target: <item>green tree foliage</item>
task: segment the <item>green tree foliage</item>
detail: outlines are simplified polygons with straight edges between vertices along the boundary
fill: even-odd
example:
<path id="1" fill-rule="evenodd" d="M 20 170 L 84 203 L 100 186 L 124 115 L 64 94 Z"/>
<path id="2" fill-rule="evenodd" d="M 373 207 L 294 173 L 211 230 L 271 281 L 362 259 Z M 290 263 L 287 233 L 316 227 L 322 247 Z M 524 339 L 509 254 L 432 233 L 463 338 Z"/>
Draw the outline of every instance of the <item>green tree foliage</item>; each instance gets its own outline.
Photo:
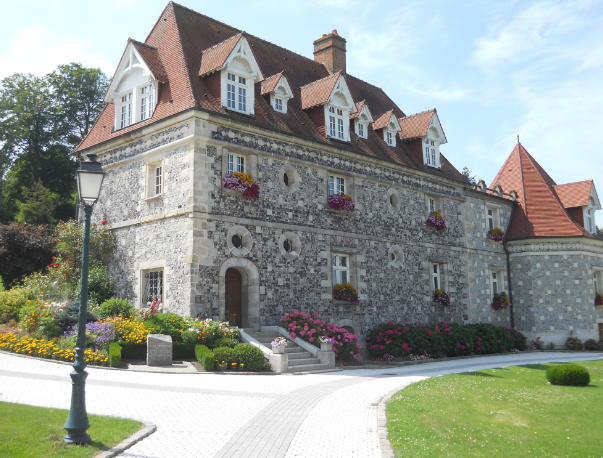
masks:
<path id="1" fill-rule="evenodd" d="M 59 203 L 59 196 L 55 193 L 49 191 L 44 187 L 40 181 L 35 181 L 31 187 L 24 189 L 23 195 L 25 202 L 17 201 L 18 212 L 15 217 L 16 221 L 20 223 L 41 224 L 53 225 L 55 221 L 51 213 L 55 209 Z"/>
<path id="2" fill-rule="evenodd" d="M 0 225 L 0 273 L 5 289 L 9 288 L 24 277 L 45 268 L 52 262 L 53 256 L 56 252 L 54 239 L 46 234 L 47 227 L 43 225 L 35 225 L 12 223 L 8 225 Z"/>
<path id="3" fill-rule="evenodd" d="M 465 166 L 462 171 L 461 173 L 466 177 L 470 184 L 474 185 L 477 184 L 476 177 L 471 175 L 471 172 L 469 168 Z"/>
<path id="4" fill-rule="evenodd" d="M 72 154 L 73 149 L 88 132 L 103 106 L 102 98 L 108 83 L 107 78 L 100 70 L 84 68 L 79 64 L 60 65 L 55 72 L 43 77 L 26 74 L 14 74 L 0 80 L 0 217 L 4 222 L 13 221 L 22 208 L 17 203 L 26 204 L 30 198 L 25 195 L 38 182 L 50 193 L 56 196 L 55 205 L 47 208 L 47 220 L 64 219 L 75 210 L 74 190 L 75 184 L 74 175 L 78 165 Z"/>

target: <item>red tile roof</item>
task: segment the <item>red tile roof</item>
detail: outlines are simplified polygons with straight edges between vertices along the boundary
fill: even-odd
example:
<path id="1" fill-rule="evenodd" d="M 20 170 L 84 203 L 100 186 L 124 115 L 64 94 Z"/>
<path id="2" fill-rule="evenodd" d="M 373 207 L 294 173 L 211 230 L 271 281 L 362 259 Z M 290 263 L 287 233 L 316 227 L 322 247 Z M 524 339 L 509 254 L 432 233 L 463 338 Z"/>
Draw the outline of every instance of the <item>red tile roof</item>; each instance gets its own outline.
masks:
<path id="1" fill-rule="evenodd" d="M 578 182 L 561 185 L 555 185 L 554 188 L 564 207 L 565 208 L 582 207 L 588 205 L 591 192 L 593 185 L 593 180 L 587 180 Z"/>
<path id="2" fill-rule="evenodd" d="M 429 128 L 433 114 L 437 110 L 433 109 L 411 115 L 398 118 L 401 129 L 399 136 L 400 139 L 405 141 L 426 136 L 428 128 Z"/>
<path id="3" fill-rule="evenodd" d="M 167 83 L 168 79 L 167 73 L 162 63 L 157 49 L 148 45 L 129 38 L 133 46 L 143 59 L 156 80 L 162 83 Z"/>
<path id="4" fill-rule="evenodd" d="M 301 87 L 302 109 L 308 109 L 323 104 L 327 102 L 342 72 L 338 72 Z"/>
<path id="5" fill-rule="evenodd" d="M 203 51 L 201 59 L 201 65 L 198 76 L 204 76 L 223 66 L 235 47 L 244 34 L 241 32 Z"/>
<path id="6" fill-rule="evenodd" d="M 386 112 L 377 119 L 372 123 L 373 130 L 383 129 L 383 128 L 387 127 L 393 114 L 393 109 Z"/>
<path id="7" fill-rule="evenodd" d="M 507 236 L 510 239 L 533 237 L 581 236 L 594 237 L 577 222 L 572 217 L 565 208 L 555 190 L 556 184 L 552 179 L 519 142 L 501 168 L 489 187 L 493 188 L 498 183 L 506 193 L 514 189 L 518 195 L 518 205 L 514 212 Z"/>
<path id="8" fill-rule="evenodd" d="M 365 104 L 365 100 L 363 100 L 359 102 L 356 102 L 356 107 L 357 111 L 356 112 L 349 115 L 349 119 L 353 119 L 359 116 L 362 110 L 365 106 L 366 105 L 366 108 L 369 112 L 370 115 L 370 111 L 369 106 Z"/>
<path id="9" fill-rule="evenodd" d="M 284 71 L 294 96 L 288 103 L 288 115 L 276 114 L 264 98 L 260 97 L 261 85 L 256 83 L 255 119 L 226 111 L 212 96 L 205 78 L 198 76 L 204 51 L 222 43 L 220 56 L 226 54 L 225 42 L 233 43 L 241 31 L 175 3 L 170 2 L 161 15 L 144 43 L 156 49 L 167 75 L 168 83 L 159 85 L 158 103 L 152 118 L 113 132 L 114 118 L 114 104 L 108 104 L 86 138 L 77 148 L 78 152 L 112 139 L 188 109 L 198 109 L 213 112 L 235 119 L 240 119 L 256 127 L 273 129 L 316 142 L 341 148 L 461 181 L 467 180 L 441 155 L 442 170 L 428 168 L 404 145 L 398 148 L 389 148 L 382 139 L 369 128 L 368 139 L 360 139 L 351 131 L 351 142 L 346 145 L 325 137 L 312 122 L 304 108 L 326 101 L 336 83 L 338 74 L 330 75 L 323 64 L 248 34 L 244 34 L 263 75 L 274 75 Z M 404 112 L 379 88 L 348 74 L 343 74 L 354 101 L 364 101 L 376 114 L 392 110 L 397 119 L 406 117 Z M 306 102 L 302 105 L 302 87 L 306 95 Z"/>
<path id="10" fill-rule="evenodd" d="M 281 72 L 264 79 L 261 83 L 260 95 L 264 95 L 273 92 L 277 85 L 283 75 L 283 70 Z"/>

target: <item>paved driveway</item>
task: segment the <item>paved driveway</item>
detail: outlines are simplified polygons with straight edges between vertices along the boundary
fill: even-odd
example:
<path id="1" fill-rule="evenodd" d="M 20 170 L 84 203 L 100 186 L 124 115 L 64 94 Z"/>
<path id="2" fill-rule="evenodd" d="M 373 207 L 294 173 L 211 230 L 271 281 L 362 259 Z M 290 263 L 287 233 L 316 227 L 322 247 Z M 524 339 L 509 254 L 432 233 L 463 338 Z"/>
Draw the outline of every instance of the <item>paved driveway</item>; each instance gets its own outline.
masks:
<path id="1" fill-rule="evenodd" d="M 159 458 L 183 457 L 274 458 L 279 457 L 378 458 L 382 456 L 377 433 L 377 407 L 380 400 L 387 394 L 429 377 L 473 370 L 530 363 L 603 359 L 603 353 L 533 353 L 465 359 L 395 368 L 387 367 L 317 374 L 297 375 L 173 374 L 107 370 L 89 367 L 87 383 L 87 409 L 90 414 L 115 416 L 149 421 L 157 424 L 157 431 L 120 455 L 124 457 Z M 40 406 L 68 409 L 70 402 L 70 365 L 0 353 L 0 400 Z"/>

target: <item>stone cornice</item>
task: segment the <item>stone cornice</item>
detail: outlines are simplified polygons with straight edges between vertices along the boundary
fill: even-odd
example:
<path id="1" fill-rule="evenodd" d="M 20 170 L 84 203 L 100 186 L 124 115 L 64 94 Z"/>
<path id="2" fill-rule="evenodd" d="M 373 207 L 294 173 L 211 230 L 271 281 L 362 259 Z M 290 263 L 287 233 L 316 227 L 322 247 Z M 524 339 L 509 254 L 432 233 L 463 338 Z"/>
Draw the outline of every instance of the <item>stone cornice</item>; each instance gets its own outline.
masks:
<path id="1" fill-rule="evenodd" d="M 567 252 L 583 252 L 590 254 L 603 255 L 603 241 L 584 237 L 570 238 L 559 237 L 545 240 L 537 238 L 517 241 L 509 241 L 507 245 L 510 254 L 524 253 Z"/>

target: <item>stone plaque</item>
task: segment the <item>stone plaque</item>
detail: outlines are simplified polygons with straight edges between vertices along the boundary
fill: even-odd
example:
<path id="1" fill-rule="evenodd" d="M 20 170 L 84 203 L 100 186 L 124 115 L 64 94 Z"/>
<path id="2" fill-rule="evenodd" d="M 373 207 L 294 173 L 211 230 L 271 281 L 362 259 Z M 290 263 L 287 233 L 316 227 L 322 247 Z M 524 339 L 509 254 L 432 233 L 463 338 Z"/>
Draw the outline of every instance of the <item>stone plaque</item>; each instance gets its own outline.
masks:
<path id="1" fill-rule="evenodd" d="M 147 336 L 147 366 L 168 366 L 172 364 L 172 340 L 171 336 L 160 334 L 151 334 Z"/>

